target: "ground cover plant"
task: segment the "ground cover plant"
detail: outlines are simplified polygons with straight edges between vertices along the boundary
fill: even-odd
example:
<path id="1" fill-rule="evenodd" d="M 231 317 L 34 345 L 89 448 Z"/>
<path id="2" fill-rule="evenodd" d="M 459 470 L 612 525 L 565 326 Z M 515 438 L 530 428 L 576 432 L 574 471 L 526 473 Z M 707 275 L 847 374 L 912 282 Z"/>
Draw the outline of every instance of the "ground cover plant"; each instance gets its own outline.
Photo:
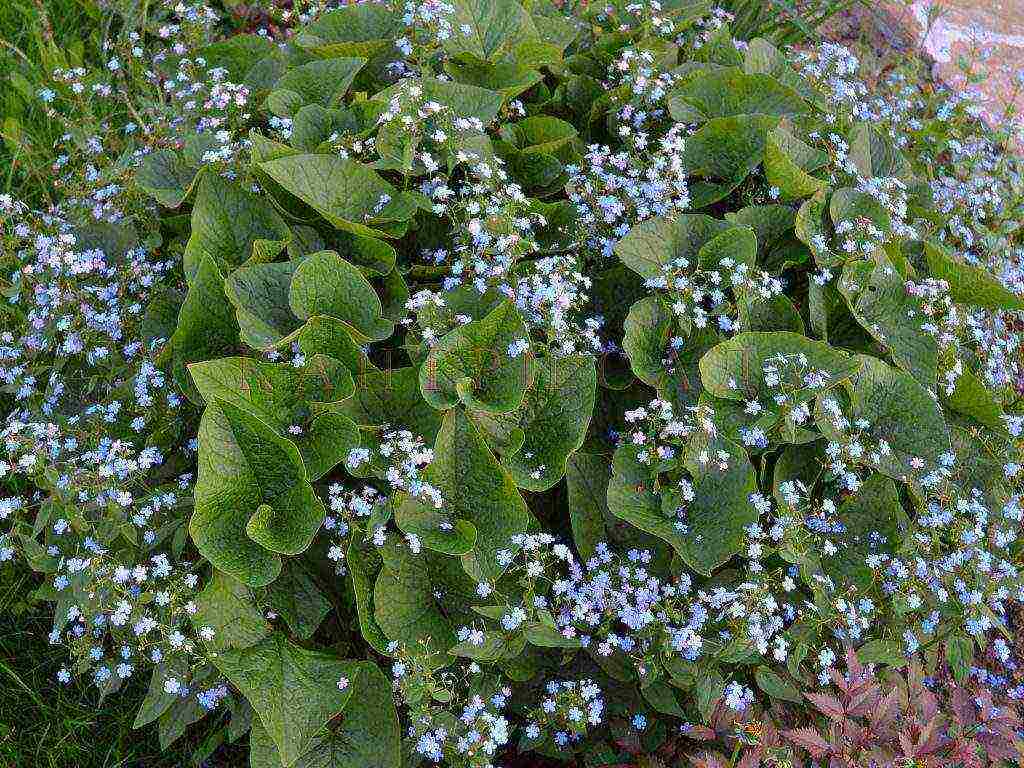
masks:
<path id="1" fill-rule="evenodd" d="M 983 127 L 967 97 L 921 86 L 912 67 L 864 82 L 853 54 L 837 44 L 791 46 L 818 17 L 775 2 L 593 4 L 463 0 L 234 8 L 233 22 L 206 5 L 115 5 L 96 69 L 67 60 L 35 95 L 42 115 L 61 128 L 45 194 L 0 197 L 4 297 L 0 562 L 42 575 L 31 599 L 53 605 L 49 643 L 68 652 L 57 681 L 90 680 L 107 703 L 132 683 L 147 688 L 133 726 L 156 729 L 163 749 L 201 733 L 197 761 L 232 743 L 258 768 L 546 765 L 993 765 L 1018 761 L 1020 666 L 1022 444 L 1020 166 L 1008 133 Z"/>

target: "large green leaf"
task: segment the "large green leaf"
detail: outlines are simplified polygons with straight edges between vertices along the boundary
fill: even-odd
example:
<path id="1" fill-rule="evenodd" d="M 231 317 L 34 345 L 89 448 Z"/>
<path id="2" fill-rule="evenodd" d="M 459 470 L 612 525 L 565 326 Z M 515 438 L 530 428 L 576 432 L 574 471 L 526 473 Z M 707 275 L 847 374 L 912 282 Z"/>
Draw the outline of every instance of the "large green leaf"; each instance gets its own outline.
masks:
<path id="1" fill-rule="evenodd" d="M 778 117 L 762 115 L 742 115 L 711 119 L 687 139 L 683 153 L 683 162 L 692 177 L 690 184 L 691 208 L 700 209 L 720 200 L 734 191 L 763 160 L 768 133 L 778 122 Z"/>
<path id="2" fill-rule="evenodd" d="M 880 474 L 873 474 L 865 480 L 855 494 L 846 499 L 839 507 L 838 515 L 845 528 L 835 555 L 822 558 L 823 570 L 832 577 L 837 584 L 851 583 L 861 590 L 869 588 L 874 578 L 874 571 L 864 562 L 869 555 L 881 552 L 893 553 L 898 546 L 899 522 L 903 514 L 897 489 L 892 480 Z"/>
<path id="3" fill-rule="evenodd" d="M 144 157 L 135 175 L 135 184 L 162 205 L 168 208 L 176 208 L 180 206 L 191 191 L 197 172 L 195 168 L 186 163 L 179 153 L 169 150 L 158 150 Z"/>
<path id="4" fill-rule="evenodd" d="M 725 215 L 726 220 L 738 226 L 750 227 L 754 232 L 757 240 L 758 262 L 771 272 L 778 272 L 785 267 L 775 259 L 779 258 L 775 252 L 793 243 L 796 212 L 790 206 L 774 204 L 770 205 L 751 205 Z"/>
<path id="5" fill-rule="evenodd" d="M 849 419 L 854 422 L 864 419 L 868 425 L 863 442 L 871 446 L 884 439 L 891 450 L 887 455 L 880 455 L 877 470 L 891 477 L 914 485 L 911 461 L 916 458 L 924 462 L 924 472 L 930 471 L 938 465 L 941 456 L 951 450 L 950 435 L 941 409 L 934 396 L 908 374 L 889 366 L 877 358 L 859 355 L 854 358 L 860 367 L 851 377 L 846 387 L 849 393 Z M 830 419 L 824 415 L 820 406 L 815 411 L 818 426 L 826 436 L 838 437 Z"/>
<path id="6" fill-rule="evenodd" d="M 360 132 L 360 126 L 357 119 L 351 110 L 340 108 L 328 108 L 315 104 L 308 104 L 299 108 L 294 114 L 292 124 L 291 144 L 295 149 L 307 152 L 314 152 L 333 135 L 355 134 Z"/>
<path id="7" fill-rule="evenodd" d="M 766 384 L 764 366 L 781 356 L 795 360 L 796 356 L 803 355 L 807 361 L 807 367 L 793 366 L 793 373 L 801 380 L 804 373 L 821 372 L 825 375 L 817 387 L 801 386 L 788 400 L 790 406 L 812 400 L 816 394 L 832 387 L 854 374 L 858 368 L 858 359 L 828 345 L 791 332 L 746 332 L 738 335 L 714 347 L 699 361 L 703 387 L 714 397 L 730 400 L 756 400 L 763 406 L 768 417 L 764 423 L 771 425 L 779 412 L 774 397 L 779 388 Z"/>
<path id="8" fill-rule="evenodd" d="M 870 124 L 862 122 L 856 124 L 850 132 L 850 143 L 849 156 L 859 175 L 866 179 L 878 177 L 898 177 L 906 179 L 910 176 L 910 168 L 906 159 L 892 141 Z"/>
<path id="9" fill-rule="evenodd" d="M 828 188 L 815 192 L 809 199 L 803 201 L 797 211 L 794 223 L 794 232 L 797 238 L 809 249 L 819 266 L 826 267 L 832 267 L 842 262 L 828 246 L 831 232 L 826 229 L 825 217 L 829 201 Z"/>
<path id="10" fill-rule="evenodd" d="M 331 608 L 331 603 L 318 585 L 314 577 L 300 559 L 292 559 L 287 562 L 280 577 L 267 587 L 263 596 L 268 606 L 285 620 L 295 637 L 307 640 L 313 635 Z"/>
<path id="11" fill-rule="evenodd" d="M 513 99 L 542 80 L 544 76 L 537 70 L 519 63 L 505 62 L 460 62 L 449 61 L 445 63 L 445 71 L 458 83 L 471 85 L 494 92 L 498 92 L 506 99 Z"/>
<path id="12" fill-rule="evenodd" d="M 693 112 L 702 120 L 743 115 L 759 115 L 788 116 L 803 114 L 808 110 L 808 105 L 798 93 L 769 75 L 761 74 L 747 74 L 735 69 L 728 68 L 707 72 L 686 82 L 671 92 L 668 98 L 669 110 L 675 120 L 692 122 Z"/>
<path id="13" fill-rule="evenodd" d="M 335 317 L 350 326 L 363 341 L 377 341 L 388 338 L 393 332 L 394 324 L 383 318 L 380 299 L 360 270 L 331 251 L 322 251 L 302 258 L 295 270 L 289 289 L 289 304 L 293 313 L 302 320 L 317 315 Z"/>
<path id="14" fill-rule="evenodd" d="M 550 116 L 533 116 L 502 127 L 501 135 L 514 144 L 519 149 L 529 153 L 545 153 L 561 156 L 560 151 L 573 144 L 578 135 L 576 128 L 569 122 Z"/>
<path id="15" fill-rule="evenodd" d="M 208 625 L 216 633 L 210 647 L 218 650 L 250 648 L 271 634 L 271 628 L 254 601 L 251 591 L 244 583 L 216 569 L 211 579 L 195 600 L 197 610 L 192 617 L 192 625 L 198 629 Z"/>
<path id="16" fill-rule="evenodd" d="M 533 491 L 545 491 L 564 477 L 567 457 L 582 445 L 591 419 L 595 403 L 597 376 L 594 360 L 590 356 L 577 355 L 568 357 L 545 357 L 536 362 L 534 379 L 517 414 L 517 420 L 525 438 L 521 448 L 504 460 L 518 486 Z"/>
<path id="17" fill-rule="evenodd" d="M 295 764 L 330 720 L 346 709 L 357 688 L 351 683 L 359 681 L 370 663 L 344 660 L 330 653 L 305 649 L 293 644 L 281 633 L 275 633 L 260 643 L 247 649 L 223 651 L 215 659 L 216 666 L 249 701 L 278 751 L 281 766 L 287 767 Z M 337 683 L 342 678 L 349 680 L 349 685 L 342 690 Z"/>
<path id="18" fill-rule="evenodd" d="M 425 401 L 420 393 L 419 368 L 409 367 L 392 369 L 388 367 L 383 370 L 366 370 L 355 378 L 356 390 L 354 396 L 341 405 L 341 410 L 360 425 L 387 426 L 398 429 L 403 428 L 424 439 L 429 443 L 433 442 L 441 423 L 442 415 Z"/>
<path id="19" fill-rule="evenodd" d="M 290 236 L 288 227 L 266 197 L 257 196 L 246 190 L 240 184 L 225 179 L 215 173 L 204 173 L 201 178 L 191 216 L 191 233 L 183 257 L 183 266 L 187 279 L 191 280 L 204 256 L 211 256 L 223 272 L 228 272 L 250 259 L 268 262 L 282 250 Z"/>
<path id="20" fill-rule="evenodd" d="M 1000 433 L 992 434 L 976 427 L 966 428 L 954 425 L 949 428 L 953 450 L 958 460 L 954 468 L 953 481 L 965 496 L 980 492 L 982 501 L 991 509 L 1000 508 L 1009 502 L 1013 492 L 1010 487 L 1010 480 L 1006 477 L 1005 466 L 1006 443 Z"/>
<path id="21" fill-rule="evenodd" d="M 354 376 L 376 370 L 364 351 L 354 340 L 349 326 L 336 318 L 324 316 L 314 316 L 309 318 L 294 337 L 302 354 L 309 356 L 320 354 L 342 362 Z"/>
<path id="22" fill-rule="evenodd" d="M 240 344 L 239 326 L 226 293 L 225 281 L 213 258 L 207 256 L 200 264 L 179 312 L 177 325 L 169 344 L 173 360 L 173 369 L 175 380 L 191 398 L 196 393 L 187 372 L 187 364 L 219 357 L 235 352 Z"/>
<path id="23" fill-rule="evenodd" d="M 430 653 L 442 655 L 457 641 L 453 628 L 434 595 L 435 590 L 428 571 L 426 557 L 413 555 L 407 550 L 389 542 L 384 551 L 384 565 L 378 575 L 373 592 L 373 613 L 376 623 L 387 638 L 413 648 L 420 644 Z"/>
<path id="24" fill-rule="evenodd" d="M 524 321 L 512 301 L 505 301 L 483 318 L 458 327 L 442 338 L 430 351 L 420 371 L 420 387 L 425 400 L 437 409 L 448 409 L 460 403 L 477 410 L 500 413 L 514 410 L 521 404 L 529 382 L 530 358 L 528 350 L 511 357 L 510 349 L 514 344 L 530 341 Z"/>
<path id="25" fill-rule="evenodd" d="M 722 338 L 714 328 L 692 329 L 688 335 L 682 332 L 665 301 L 656 296 L 648 296 L 633 304 L 624 324 L 622 346 L 630 361 L 632 371 L 640 380 L 656 389 L 660 397 L 672 403 L 674 407 L 686 407 L 696 403 L 702 390 L 698 361 Z M 673 339 L 682 339 L 682 345 L 678 347 L 672 344 Z"/>
<path id="26" fill-rule="evenodd" d="M 279 554 L 297 554 L 308 547 L 325 516 L 324 506 L 310 485 L 298 451 L 293 443 L 277 435 L 271 427 L 238 407 L 215 398 L 206 408 L 199 426 L 199 465 L 195 496 L 195 510 L 188 528 L 199 552 L 219 569 L 253 587 L 266 585 L 276 579 L 282 569 Z"/>
<path id="27" fill-rule="evenodd" d="M 230 274 L 225 282 L 225 293 L 236 311 L 237 322 L 243 342 L 256 349 L 269 349 L 281 343 L 283 339 L 301 327 L 301 321 L 292 313 L 288 301 L 289 290 L 293 276 L 298 266 L 297 262 L 289 261 L 240 267 Z"/>
<path id="28" fill-rule="evenodd" d="M 949 408 L 972 418 L 979 423 L 998 433 L 1005 433 L 1006 425 L 1003 419 L 1003 410 L 996 395 L 988 389 L 980 378 L 970 371 L 963 371 L 957 378 L 952 393 L 946 393 L 942 387 L 943 400 Z"/>
<path id="29" fill-rule="evenodd" d="M 838 287 L 845 298 L 852 314 L 866 331 L 887 349 L 898 366 L 910 373 L 926 388 L 935 388 L 938 357 L 938 343 L 936 337 L 922 328 L 932 320 L 923 312 L 925 300 L 909 293 L 905 282 L 891 263 L 882 257 L 875 263 L 860 261 L 848 263 L 844 268 Z"/>
<path id="30" fill-rule="evenodd" d="M 809 488 L 813 488 L 824 472 L 824 440 L 819 439 L 805 444 L 785 446 L 776 459 L 772 472 L 772 484 L 773 494 L 780 507 L 785 505 L 785 496 L 779 487 L 786 481 L 799 481 Z"/>
<path id="31" fill-rule="evenodd" d="M 743 264 L 752 268 L 755 264 L 757 251 L 757 236 L 750 227 L 733 226 L 716 235 L 701 247 L 697 255 L 697 264 L 703 270 L 720 272 L 728 286 L 728 278 L 732 275 L 736 265 Z M 723 260 L 727 266 L 722 266 Z"/>
<path id="32" fill-rule="evenodd" d="M 473 549 L 462 555 L 463 565 L 470 576 L 479 581 L 493 581 L 504 571 L 497 561 L 496 552 L 509 547 L 513 536 L 535 528 L 536 522 L 526 505 L 509 471 L 499 464 L 471 419 L 459 408 L 446 413 L 435 444 L 434 459 L 426 473 L 427 480 L 440 489 L 444 500 L 443 513 L 452 521 L 462 520 L 471 523 L 477 533 Z M 402 526 L 405 514 L 414 511 L 403 507 L 398 513 L 398 522 Z"/>
<path id="33" fill-rule="evenodd" d="M 651 295 L 643 298 L 633 304 L 625 321 L 622 345 L 635 375 L 643 382 L 660 390 L 665 384 L 668 377 L 671 350 L 670 341 L 678 332 L 674 317 L 659 296 Z"/>
<path id="34" fill-rule="evenodd" d="M 373 170 L 362 163 L 335 155 L 313 154 L 300 154 L 282 157 L 260 163 L 259 168 L 290 193 L 314 209 L 334 226 L 360 235 L 389 237 L 390 233 L 381 229 L 390 223 L 409 219 L 416 208 L 408 195 L 399 192 Z"/>
<path id="35" fill-rule="evenodd" d="M 610 516 L 607 504 L 607 488 L 611 473 L 611 463 L 606 455 L 575 452 L 569 458 L 566 466 L 567 502 L 574 543 L 582 559 L 586 561 L 594 555 L 598 544 L 607 540 L 606 522 Z"/>
<path id="36" fill-rule="evenodd" d="M 400 25 L 400 15 L 384 5 L 372 4 L 356 4 L 341 7 L 323 14 L 299 30 L 295 37 L 296 45 L 312 54 L 323 57 L 350 56 L 371 57 L 383 49 L 393 48 L 392 38 Z"/>
<path id="37" fill-rule="evenodd" d="M 786 130 L 781 125 L 768 133 L 764 164 L 765 175 L 768 183 L 779 190 L 780 198 L 785 201 L 796 200 L 812 195 L 825 188 L 826 182 L 811 175 L 816 170 L 824 164 L 828 157 L 823 152 L 813 149 Z"/>
<path id="38" fill-rule="evenodd" d="M 513 46 L 530 39 L 538 39 L 538 34 L 532 19 L 516 0 L 451 0 L 454 11 L 451 17 L 452 33 L 443 43 L 445 50 L 452 56 L 466 54 L 484 60 L 496 59 Z"/>
<path id="39" fill-rule="evenodd" d="M 819 107 L 825 107 L 825 102 L 821 93 L 816 90 L 810 81 L 800 75 L 793 69 L 787 56 L 774 45 L 762 37 L 750 40 L 744 56 L 743 69 L 747 74 L 761 74 L 770 75 L 779 82 L 797 92 L 804 98 Z"/>
<path id="40" fill-rule="evenodd" d="M 352 589 L 355 600 L 360 630 L 364 640 L 376 651 L 381 654 L 386 654 L 389 640 L 376 620 L 374 604 L 374 584 L 380 565 L 380 558 L 370 543 L 361 541 L 359 536 L 353 536 L 350 540 L 345 560 L 351 581 Z"/>
<path id="41" fill-rule="evenodd" d="M 665 265 L 678 259 L 685 259 L 695 265 L 699 250 L 716 236 L 732 228 L 732 224 L 701 214 L 682 214 L 672 219 L 660 217 L 647 220 L 635 226 L 615 246 L 615 253 L 623 263 L 645 279 L 662 276 Z"/>
<path id="42" fill-rule="evenodd" d="M 275 84 L 275 88 L 296 92 L 301 98 L 303 104 L 315 104 L 325 107 L 334 107 L 340 105 L 344 96 L 359 70 L 366 64 L 366 58 L 346 57 L 314 61 L 289 69 Z"/>
<path id="43" fill-rule="evenodd" d="M 829 215 L 834 225 L 838 226 L 841 222 L 850 222 L 856 230 L 862 229 L 865 221 L 871 223 L 884 234 L 889 232 L 892 228 L 892 218 L 890 213 L 874 195 L 867 191 L 851 188 L 836 189 L 829 201 Z"/>
<path id="44" fill-rule="evenodd" d="M 793 302 L 784 294 L 777 294 L 768 299 L 742 294 L 738 301 L 738 324 L 740 328 L 750 331 L 789 331 L 804 335 L 805 329 L 802 317 Z"/>
<path id="45" fill-rule="evenodd" d="M 726 469 L 722 470 L 716 462 L 701 463 L 700 454 L 706 446 L 695 446 L 684 454 L 685 467 L 692 479 L 694 498 L 685 504 L 686 514 L 682 521 L 675 515 L 680 498 L 671 486 L 659 487 L 649 467 L 638 462 L 636 446 L 626 444 L 617 449 L 613 461 L 613 475 L 607 491 L 608 508 L 614 516 L 669 543 L 684 561 L 697 572 L 707 575 L 743 548 L 745 527 L 758 519 L 758 512 L 748 499 L 756 489 L 754 471 L 744 450 L 730 441 L 722 440 L 713 445 L 714 452 L 722 451 L 728 456 Z"/>
<path id="46" fill-rule="evenodd" d="M 227 79 L 234 83 L 246 83 L 248 76 L 257 62 L 275 52 L 275 45 L 268 37 L 252 34 L 239 34 L 203 47 L 200 52 L 207 69 L 222 68 L 227 71 Z"/>
<path id="47" fill-rule="evenodd" d="M 330 723 L 310 740 L 309 746 L 292 765 L 296 768 L 401 768 L 400 725 L 392 696 L 390 682 L 372 662 L 359 663 L 357 676 L 348 682 L 353 694 L 344 708 L 340 721 Z M 282 768 L 281 753 L 268 732 L 261 723 L 255 723 L 250 740 L 250 756 L 251 768 Z"/>
<path id="48" fill-rule="evenodd" d="M 725 24 L 710 32 L 708 37 L 695 52 L 693 58 L 699 62 L 705 62 L 730 67 L 738 67 L 742 65 L 743 58 L 732 36 L 730 26 Z M 701 9 L 701 4 L 696 4 L 697 10 Z M 709 12 L 711 6 L 704 6 Z"/>
<path id="49" fill-rule="evenodd" d="M 944 280 L 949 284 L 951 298 L 958 303 L 993 309 L 1024 310 L 1024 297 L 1017 295 L 1008 289 L 984 269 L 957 261 L 942 247 L 930 242 L 925 242 L 924 247 L 930 273 L 934 278 Z"/>
<path id="50" fill-rule="evenodd" d="M 359 441 L 356 425 L 338 411 L 340 402 L 350 397 L 354 391 L 353 379 L 347 368 L 337 361 L 320 355 L 312 355 L 301 369 L 286 363 L 277 364 L 242 357 L 226 358 L 194 364 L 188 369 L 204 401 L 208 403 L 218 398 L 256 416 L 282 436 L 291 439 L 298 448 L 311 480 L 318 479 L 338 464 Z"/>

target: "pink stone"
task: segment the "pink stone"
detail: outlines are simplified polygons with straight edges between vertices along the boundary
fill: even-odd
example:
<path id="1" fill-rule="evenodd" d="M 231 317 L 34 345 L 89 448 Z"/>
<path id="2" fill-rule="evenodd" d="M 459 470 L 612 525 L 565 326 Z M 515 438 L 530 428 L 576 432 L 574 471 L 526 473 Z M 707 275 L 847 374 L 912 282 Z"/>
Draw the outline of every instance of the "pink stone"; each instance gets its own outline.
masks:
<path id="1" fill-rule="evenodd" d="M 1019 115 L 1024 108 L 1024 90 L 1017 76 L 1024 71 L 1024 0 L 915 0 L 911 1 L 885 0 L 878 10 L 888 15 L 913 42 L 923 43 L 923 50 L 934 62 L 934 73 L 937 79 L 955 88 L 969 87 L 962 66 L 981 77 L 981 82 L 974 88 L 989 120 L 998 120 L 1004 117 L 1007 105 L 1014 105 Z"/>

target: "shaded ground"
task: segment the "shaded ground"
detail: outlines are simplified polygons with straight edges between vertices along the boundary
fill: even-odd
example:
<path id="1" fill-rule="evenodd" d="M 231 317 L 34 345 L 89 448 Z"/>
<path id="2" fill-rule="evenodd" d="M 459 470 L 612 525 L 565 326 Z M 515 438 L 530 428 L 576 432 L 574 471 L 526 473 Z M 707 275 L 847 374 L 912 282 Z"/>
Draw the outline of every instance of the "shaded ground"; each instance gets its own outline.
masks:
<path id="1" fill-rule="evenodd" d="M 48 645 L 47 635 L 52 625 L 52 607 L 45 605 L 28 606 L 23 602 L 33 580 L 27 573 L 6 571 L 0 583 L 0 768 L 240 768 L 248 765 L 248 751 L 244 745 L 218 749 L 213 759 L 207 762 L 192 761 L 202 735 L 192 730 L 167 751 L 161 750 L 155 725 L 134 731 L 132 724 L 148 683 L 148 676 L 100 707 L 95 689 L 81 681 L 64 687 L 56 682 L 55 674 L 67 658 L 65 649 Z"/>

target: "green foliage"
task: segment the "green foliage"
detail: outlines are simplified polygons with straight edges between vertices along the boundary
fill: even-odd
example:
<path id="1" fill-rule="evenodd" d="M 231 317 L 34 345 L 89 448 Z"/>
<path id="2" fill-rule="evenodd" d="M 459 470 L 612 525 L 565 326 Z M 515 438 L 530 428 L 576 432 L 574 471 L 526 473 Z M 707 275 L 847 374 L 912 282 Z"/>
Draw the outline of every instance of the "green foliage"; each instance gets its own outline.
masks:
<path id="1" fill-rule="evenodd" d="M 983 640 L 971 621 L 1001 628 L 1012 577 L 965 608 L 935 597 L 968 574 L 920 576 L 904 563 L 942 563 L 961 544 L 934 532 L 937 509 L 969 532 L 978 498 L 1007 510 L 1003 457 L 1015 452 L 1007 420 L 1021 410 L 1007 382 L 996 383 L 972 326 L 952 326 L 968 312 L 1017 312 L 1024 302 L 991 274 L 945 246 L 942 209 L 925 195 L 921 155 L 866 123 L 780 45 L 794 34 L 765 3 L 731 2 L 731 25 L 706 2 L 668 2 L 658 14 L 645 5 L 455 0 L 449 17 L 407 21 L 398 5 L 357 4 L 315 14 L 280 46 L 255 34 L 199 46 L 195 53 L 246 88 L 245 139 L 218 148 L 208 130 L 156 137 L 125 166 L 134 213 L 122 228 L 82 227 L 77 236 L 131 262 L 134 245 L 168 254 L 167 282 L 145 310 L 144 352 L 184 396 L 181 415 L 137 428 L 181 478 L 196 469 L 191 498 L 143 542 L 111 493 L 88 546 L 97 558 L 170 552 L 190 565 L 195 600 L 182 601 L 187 642 L 162 625 L 157 667 L 134 724 L 155 724 L 169 746 L 208 712 L 169 682 L 187 680 L 193 694 L 225 684 L 215 739 L 247 738 L 253 768 L 411 768 L 435 757 L 421 746 L 443 731 L 443 760 L 459 768 L 483 768 L 504 743 L 591 767 L 674 750 L 680 721 L 722 712 L 722 699 L 802 702 L 801 688 L 833 669 L 826 652 L 850 646 L 850 659 L 901 668 L 926 624 L 929 649 L 948 636 L 950 661 L 963 669 Z M 48 577 L 38 596 L 55 601 L 60 622 L 99 592 L 85 579 L 59 585 L 56 537 L 95 523 L 76 507 L 58 466 L 32 476 L 37 517 L 11 528 L 28 561 Z M 103 576 L 143 607 L 173 601 L 108 567 Z M 110 393 L 127 398 L 140 385 L 128 368 L 111 373 Z M 581 720 L 589 680 L 602 691 L 604 711 Z M 173 475 L 162 470 L 143 492 L 159 497 Z M 528 722 L 552 733 L 511 735 Z M 518 720 L 488 713 L 514 704 Z M 59 521 L 39 501 L 59 499 Z M 970 315 L 996 326 L 1006 315 Z M 134 440 L 127 424 L 110 436 Z"/>
<path id="2" fill-rule="evenodd" d="M 252 586 L 262 586 L 273 582 L 281 573 L 281 554 L 298 554 L 307 548 L 324 518 L 324 507 L 309 482 L 299 451 L 291 441 L 275 434 L 266 423 L 237 406 L 214 397 L 206 406 L 199 431 L 201 461 L 196 491 L 195 513 L 190 523 L 190 532 L 198 550 L 222 571 Z"/>
<path id="3" fill-rule="evenodd" d="M 381 73 L 400 23 L 380 6 L 354 6 L 327 13 L 300 31 L 261 102 L 263 113 L 293 120 L 289 145 L 254 132 L 251 164 L 237 181 L 194 170 L 183 153 L 154 153 L 135 177 L 138 187 L 168 209 L 192 205 L 183 260 L 189 287 L 170 346 L 175 371 L 205 410 L 199 428 L 199 473 L 190 538 L 216 573 L 199 600 L 197 620 L 218 630 L 216 666 L 254 706 L 251 742 L 253 766 L 399 765 L 397 722 L 373 663 L 342 660 L 319 642 L 335 610 L 351 625 L 343 648 L 411 658 L 427 677 L 465 658 L 516 681 L 532 681 L 546 666 L 593 663 L 561 616 L 531 607 L 522 624 L 510 625 L 506 607 L 533 598 L 534 582 L 511 575 L 509 547 L 542 530 L 571 535 L 582 558 L 593 558 L 608 543 L 645 548 L 656 574 L 687 572 L 707 586 L 731 583 L 762 515 L 761 493 L 785 508 L 844 481 L 850 487 L 833 514 L 846 539 L 839 553 L 827 553 L 789 529 L 770 551 L 822 611 L 833 583 L 871 592 L 877 573 L 867 564 L 881 542 L 900 542 L 928 491 L 915 466 L 939 466 L 951 450 L 950 411 L 995 431 L 1002 408 L 976 372 L 965 371 L 942 399 L 935 396 L 949 360 L 937 336 L 923 331 L 933 299 L 906 289 L 914 276 L 946 281 L 952 302 L 985 308 L 1016 309 L 1018 299 L 983 272 L 908 234 L 893 206 L 863 183 L 880 178 L 915 184 L 911 164 L 894 144 L 863 122 L 846 121 L 850 162 L 839 168 L 820 137 L 828 96 L 766 38 L 739 49 L 723 25 L 701 46 L 669 45 L 646 33 L 585 30 L 562 15 L 511 1 L 458 2 L 448 37 L 412 36 L 419 76 L 390 83 Z M 597 252 L 589 250 L 581 158 L 588 144 L 613 140 L 630 86 L 591 94 L 586 84 L 626 50 L 650 52 L 647 60 L 674 72 L 656 119 L 690 126 L 674 161 L 687 180 L 688 208 L 639 212 Z M 801 650 L 780 666 L 743 636 L 708 638 L 700 662 L 652 657 L 639 699 L 669 717 L 709 708 L 737 668 L 768 697 L 795 702 L 819 627 L 797 620 L 790 638 Z M 546 249 L 597 276 L 592 301 L 629 363 L 609 376 L 608 360 L 568 345 L 521 292 L 549 268 L 540 259 Z M 326 510 L 320 496 L 359 479 L 371 482 L 362 520 L 331 495 L 332 525 L 344 524 L 336 555 L 343 587 L 326 591 L 307 559 Z M 653 458 L 629 421 L 657 393 L 644 418 L 661 412 L 672 447 Z M 415 480 L 403 480 L 394 447 L 409 438 L 433 449 Z M 849 478 L 833 462 L 856 439 L 882 449 Z M 882 664 L 900 664 L 900 644 L 872 634 L 861 655 Z M 597 674 L 637 683 L 632 665 L 600 660 Z M 702 12 L 673 7 L 668 15 L 685 30 Z M 430 197 L 434 168 L 457 190 Z M 492 195 L 461 209 L 449 195 Z M 243 69 L 236 51 L 223 50 L 224 61 Z M 260 612 L 267 607 L 284 622 L 270 626 Z M 765 22 L 750 11 L 736 27 Z"/>
<path id="4" fill-rule="evenodd" d="M 370 662 L 342 661 L 332 654 L 307 650 L 290 643 L 284 635 L 275 633 L 258 644 L 242 650 L 227 650 L 217 657 L 217 666 L 225 675 L 250 701 L 273 746 L 261 745 L 266 750 L 275 749 L 278 763 L 286 767 L 308 759 L 305 755 L 311 749 L 319 749 L 318 735 L 330 719 L 347 711 L 350 706 L 363 712 L 352 718 L 345 718 L 346 730 L 343 734 L 351 761 L 359 754 L 369 752 L 374 741 L 395 762 L 398 724 L 390 698 L 382 702 L 378 694 L 378 708 L 374 713 L 362 709 L 370 704 L 371 687 L 380 688 L 381 672 Z M 339 765 L 359 765 L 354 762 L 339 762 Z M 336 683 L 343 679 L 347 682 L 343 688 Z"/>

